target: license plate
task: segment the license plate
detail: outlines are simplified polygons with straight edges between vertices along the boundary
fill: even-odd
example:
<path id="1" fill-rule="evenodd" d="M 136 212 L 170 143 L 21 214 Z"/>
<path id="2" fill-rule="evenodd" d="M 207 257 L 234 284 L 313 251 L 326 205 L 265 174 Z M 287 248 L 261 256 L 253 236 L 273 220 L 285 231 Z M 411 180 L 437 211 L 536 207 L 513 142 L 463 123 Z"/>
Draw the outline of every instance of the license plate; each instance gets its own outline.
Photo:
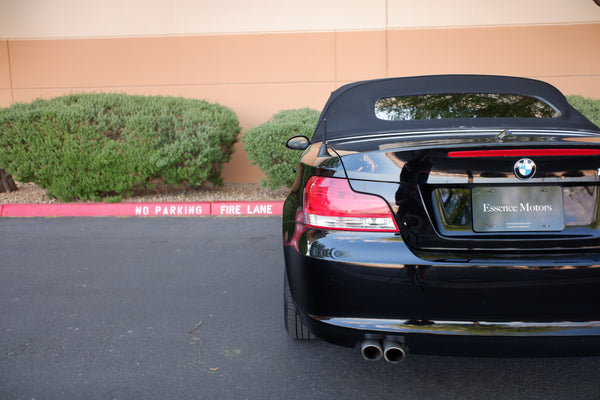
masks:
<path id="1" fill-rule="evenodd" d="M 553 186 L 519 186 L 515 187 L 478 187 L 472 189 L 473 223 L 473 230 L 477 232 L 502 232 L 523 231 L 527 232 L 544 231 L 562 231 L 564 227 L 563 202 L 563 192 L 561 187 Z"/>

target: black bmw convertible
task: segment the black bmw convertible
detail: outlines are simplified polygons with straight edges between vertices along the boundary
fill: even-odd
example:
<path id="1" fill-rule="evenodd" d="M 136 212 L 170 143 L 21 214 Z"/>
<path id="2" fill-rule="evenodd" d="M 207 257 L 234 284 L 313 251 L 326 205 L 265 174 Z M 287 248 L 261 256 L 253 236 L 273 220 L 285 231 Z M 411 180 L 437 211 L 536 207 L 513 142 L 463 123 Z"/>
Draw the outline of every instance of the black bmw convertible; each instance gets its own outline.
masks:
<path id="1" fill-rule="evenodd" d="M 553 354 L 597 354 L 600 349 L 600 129 L 571 107 L 558 89 L 544 82 L 524 78 L 478 75 L 437 75 L 364 81 L 345 85 L 332 93 L 322 112 L 312 139 L 297 136 L 287 141 L 288 148 L 304 150 L 293 189 L 284 203 L 283 234 L 285 263 L 284 306 L 287 332 L 295 339 L 320 338 L 332 343 L 360 348 L 364 359 L 398 362 L 410 353 L 489 355 Z"/>

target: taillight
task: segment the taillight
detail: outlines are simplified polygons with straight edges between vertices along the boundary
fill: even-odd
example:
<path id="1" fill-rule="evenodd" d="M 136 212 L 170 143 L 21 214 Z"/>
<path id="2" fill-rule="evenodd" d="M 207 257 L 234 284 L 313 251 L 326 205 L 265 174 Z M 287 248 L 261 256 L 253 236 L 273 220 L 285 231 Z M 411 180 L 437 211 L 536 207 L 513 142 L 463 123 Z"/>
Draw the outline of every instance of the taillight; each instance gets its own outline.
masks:
<path id="1" fill-rule="evenodd" d="M 304 192 L 304 206 L 305 222 L 307 226 L 318 228 L 343 230 L 366 231 L 393 232 L 398 231 L 394 218 L 388 205 L 383 199 L 377 196 L 354 192 L 346 179 L 313 176 L 309 179 Z"/>

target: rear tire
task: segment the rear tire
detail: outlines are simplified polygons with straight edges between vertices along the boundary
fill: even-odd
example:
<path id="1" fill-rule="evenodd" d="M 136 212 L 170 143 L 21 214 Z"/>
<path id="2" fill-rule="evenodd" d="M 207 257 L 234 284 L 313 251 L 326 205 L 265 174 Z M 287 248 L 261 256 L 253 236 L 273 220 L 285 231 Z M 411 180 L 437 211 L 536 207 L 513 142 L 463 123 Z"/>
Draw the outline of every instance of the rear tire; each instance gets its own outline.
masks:
<path id="1" fill-rule="evenodd" d="M 290 337 L 296 340 L 312 340 L 316 338 L 310 331 L 303 322 L 296 306 L 293 300 L 290 290 L 286 271 L 284 274 L 284 309 L 285 327 Z"/>

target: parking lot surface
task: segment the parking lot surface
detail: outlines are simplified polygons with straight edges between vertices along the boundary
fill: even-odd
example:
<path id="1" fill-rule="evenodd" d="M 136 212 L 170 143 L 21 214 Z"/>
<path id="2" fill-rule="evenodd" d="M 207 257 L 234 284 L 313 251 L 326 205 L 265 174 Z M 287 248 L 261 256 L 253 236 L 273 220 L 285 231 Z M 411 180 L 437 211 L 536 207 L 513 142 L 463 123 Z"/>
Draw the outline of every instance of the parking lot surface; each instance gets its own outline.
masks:
<path id="1" fill-rule="evenodd" d="M 0 399 L 373 399 L 600 399 L 600 357 L 528 358 L 484 358 L 412 356 L 398 366 L 363 361 L 358 351 L 316 341 L 296 343 L 288 338 L 283 327 L 282 293 L 283 265 L 280 235 L 280 218 L 62 218 L 0 219 Z"/>

